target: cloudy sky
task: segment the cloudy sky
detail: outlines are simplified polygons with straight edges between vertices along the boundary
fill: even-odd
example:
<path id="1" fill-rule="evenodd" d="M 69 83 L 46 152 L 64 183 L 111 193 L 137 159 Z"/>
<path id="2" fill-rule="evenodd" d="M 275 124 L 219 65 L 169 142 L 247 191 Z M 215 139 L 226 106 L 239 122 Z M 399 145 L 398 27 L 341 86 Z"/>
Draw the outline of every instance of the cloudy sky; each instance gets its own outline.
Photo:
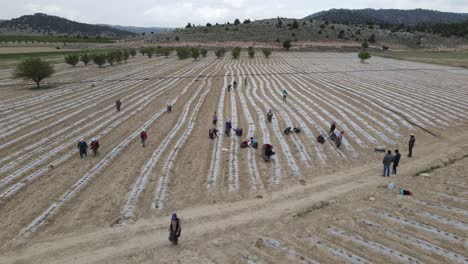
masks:
<path id="1" fill-rule="evenodd" d="M 333 8 L 390 8 L 407 9 L 420 8 L 456 12 L 463 12 L 468 13 L 468 0 L 363 0 L 349 0 L 345 1 L 331 0 L 326 1 L 296 0 L 200 0 L 196 1 L 180 0 L 135 0 L 131 1 L 125 0 L 0 0 L 0 19 L 9 19 L 32 13 L 40 12 L 63 17 L 81 22 L 95 24 L 99 23 L 123 25 L 181 27 L 189 22 L 203 25 L 207 23 L 223 23 L 227 21 L 233 21 L 236 17 L 242 20 L 248 18 L 253 20 L 280 16 L 285 17 L 300 18 L 316 12 Z"/>

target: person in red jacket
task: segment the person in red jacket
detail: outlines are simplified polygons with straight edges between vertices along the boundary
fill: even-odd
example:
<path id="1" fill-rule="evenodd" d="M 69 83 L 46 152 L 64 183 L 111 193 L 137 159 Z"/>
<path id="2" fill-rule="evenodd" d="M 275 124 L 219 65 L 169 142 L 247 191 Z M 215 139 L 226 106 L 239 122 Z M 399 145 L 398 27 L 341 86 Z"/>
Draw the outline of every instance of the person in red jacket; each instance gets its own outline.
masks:
<path id="1" fill-rule="evenodd" d="M 141 142 L 143 147 L 145 147 L 146 142 L 147 138 L 147 134 L 145 130 L 143 130 L 140 134 Z"/>
<path id="2" fill-rule="evenodd" d="M 100 155 L 98 148 L 99 150 L 99 143 L 96 138 L 93 138 L 90 144 L 90 148 L 92 149 L 94 156 Z"/>

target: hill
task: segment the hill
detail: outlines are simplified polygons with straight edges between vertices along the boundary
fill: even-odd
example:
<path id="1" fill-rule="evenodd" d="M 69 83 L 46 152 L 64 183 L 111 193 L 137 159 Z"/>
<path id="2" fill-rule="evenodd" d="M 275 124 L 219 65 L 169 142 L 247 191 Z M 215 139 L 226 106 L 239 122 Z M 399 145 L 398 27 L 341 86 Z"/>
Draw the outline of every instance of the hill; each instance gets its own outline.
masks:
<path id="1" fill-rule="evenodd" d="M 135 33 L 138 34 L 146 33 L 147 34 L 156 33 L 169 32 L 175 29 L 171 28 L 159 27 L 142 27 L 130 26 L 110 25 L 104 24 L 101 26 L 105 26 L 110 27 L 116 29 L 122 30 Z"/>
<path id="2" fill-rule="evenodd" d="M 74 36 L 78 35 L 85 36 L 118 37 L 118 38 L 125 37 L 134 36 L 135 33 L 105 26 L 86 24 L 73 21 L 63 18 L 40 13 L 37 13 L 33 15 L 27 15 L 6 21 L 0 22 L 0 34 L 13 35 L 70 35 Z"/>
<path id="3" fill-rule="evenodd" d="M 373 9 L 361 9 L 357 10 L 345 9 L 331 9 L 331 10 L 319 12 L 306 17 L 303 19 L 325 20 L 331 23 L 348 24 L 394 24 L 414 25 L 426 23 L 461 23 L 468 20 L 468 13 L 455 13 L 421 9 L 406 10 L 392 9 L 381 9 L 377 10 Z"/>

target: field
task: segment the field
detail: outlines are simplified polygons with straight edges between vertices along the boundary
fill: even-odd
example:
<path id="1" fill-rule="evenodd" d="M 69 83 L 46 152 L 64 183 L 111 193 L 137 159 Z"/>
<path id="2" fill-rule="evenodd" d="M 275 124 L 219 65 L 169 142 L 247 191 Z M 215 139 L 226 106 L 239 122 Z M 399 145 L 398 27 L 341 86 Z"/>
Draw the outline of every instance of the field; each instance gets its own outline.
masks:
<path id="1" fill-rule="evenodd" d="M 74 37 L 54 36 L 36 36 L 14 35 L 0 35 L 0 43 L 4 42 L 8 43 L 9 42 L 20 42 L 43 43 L 113 43 L 114 39 L 98 37 L 100 38 L 78 38 Z"/>
<path id="2" fill-rule="evenodd" d="M 56 89 L 30 90 L 33 84 L 10 78 L 11 70 L 0 71 L 0 259 L 1 263 L 368 263 L 467 263 L 468 197 L 467 177 L 468 125 L 468 69 L 374 57 L 365 65 L 352 53 L 274 52 L 269 60 L 258 54 L 251 60 L 244 51 L 239 61 L 227 57 L 217 60 L 211 51 L 205 59 L 150 58 L 139 56 L 122 64 L 100 68 L 95 65 L 72 67 L 62 64 L 56 65 L 57 74 L 46 82 Z M 373 150 L 377 147 L 398 149 L 403 153 L 398 176 L 380 178 L 383 154 Z M 172 248 L 167 240 L 169 214 L 177 212 L 183 223 L 181 245 Z M 81 137 L 88 141 L 95 136 L 101 143 L 100 155 L 80 159 L 76 145 Z M 331 121 L 336 121 L 338 131 L 345 131 L 342 147 L 338 148 L 329 140 L 323 145 L 316 142 L 317 135 L 327 133 Z M 244 137 L 223 136 L 224 122 L 231 119 L 234 128 L 244 128 Z M 262 161 L 261 145 L 271 143 L 277 152 L 272 162 Z M 218 114 L 219 138 L 211 140 L 207 134 L 214 111 Z M 386 187 L 389 181 L 415 192 L 414 196 L 402 196 Z M 240 148 L 239 142 L 249 136 L 256 136 L 260 149 Z M 406 158 L 409 133 L 414 133 L 417 139 L 414 158 Z M 282 131 L 288 126 L 300 126 L 302 133 L 285 136 Z M 147 147 L 142 147 L 138 135 L 144 128 L 148 133 Z M 239 86 L 230 92 L 225 88 L 235 80 Z M 121 112 L 114 110 L 117 98 L 123 103 Z M 269 109 L 275 114 L 270 124 L 265 118 Z M 282 98 L 282 89 L 289 91 L 287 101 Z M 166 103 L 173 105 L 171 114 L 166 112 Z"/>
<path id="3" fill-rule="evenodd" d="M 417 50 L 403 50 L 399 51 L 376 51 L 371 54 L 382 57 L 389 58 L 414 61 L 418 62 L 445 65 L 451 66 L 468 68 L 468 51 L 464 50 L 456 51 L 439 51 Z"/>

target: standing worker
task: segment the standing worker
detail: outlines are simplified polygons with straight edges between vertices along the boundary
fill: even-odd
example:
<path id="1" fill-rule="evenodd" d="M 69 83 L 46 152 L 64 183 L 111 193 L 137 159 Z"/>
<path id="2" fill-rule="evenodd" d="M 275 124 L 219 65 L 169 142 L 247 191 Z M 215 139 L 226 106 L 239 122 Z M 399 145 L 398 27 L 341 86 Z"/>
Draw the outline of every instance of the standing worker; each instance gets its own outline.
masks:
<path id="1" fill-rule="evenodd" d="M 391 155 L 391 150 L 388 150 L 386 155 L 384 156 L 383 163 L 384 166 L 383 173 L 384 178 L 385 176 L 389 177 L 390 175 L 390 166 L 394 158 L 392 154 Z"/>
<path id="2" fill-rule="evenodd" d="M 272 110 L 269 110 L 267 114 L 267 119 L 271 124 L 273 115 Z"/>
<path id="3" fill-rule="evenodd" d="M 283 100 L 286 100 L 287 98 L 288 93 L 285 88 L 283 91 Z"/>
<path id="4" fill-rule="evenodd" d="M 227 88 L 228 92 L 232 91 L 231 90 L 232 85 L 230 83 Z"/>
<path id="5" fill-rule="evenodd" d="M 217 115 L 215 111 L 214 114 L 212 118 L 212 122 L 213 126 L 216 126 L 217 122 Z"/>
<path id="6" fill-rule="evenodd" d="M 235 80 L 233 83 L 233 88 L 236 89 L 237 87 L 237 83 Z"/>
<path id="7" fill-rule="evenodd" d="M 169 231 L 170 232 L 169 239 L 172 243 L 173 245 L 177 245 L 178 244 L 178 240 L 181 234 L 181 225 L 180 220 L 177 216 L 176 213 L 173 213 L 172 216 Z"/>
<path id="8" fill-rule="evenodd" d="M 121 102 L 119 98 L 116 102 L 116 110 L 119 111 L 120 111 L 122 103 Z"/>
<path id="9" fill-rule="evenodd" d="M 334 120 L 331 124 L 330 130 L 329 133 L 330 134 L 334 132 L 336 128 L 336 123 Z"/>
<path id="10" fill-rule="evenodd" d="M 232 128 L 232 125 L 230 120 L 228 119 L 225 124 L 225 135 L 229 137 L 230 136 L 230 132 Z"/>
<path id="11" fill-rule="evenodd" d="M 141 134 L 140 132 L 140 136 L 141 142 L 143 147 L 145 147 L 146 142 L 147 138 L 147 134 L 145 130 L 142 130 Z"/>
<path id="12" fill-rule="evenodd" d="M 88 146 L 86 142 L 85 143 L 84 139 L 81 139 L 79 143 L 78 144 L 79 153 L 81 158 L 83 158 L 83 155 L 86 155 L 87 157 L 87 152 Z"/>
<path id="13" fill-rule="evenodd" d="M 247 86 L 248 82 L 247 77 L 245 77 L 245 86 Z"/>
<path id="14" fill-rule="evenodd" d="M 408 157 L 412 157 L 412 150 L 415 144 L 415 137 L 413 133 L 410 134 L 409 146 L 409 150 Z"/>
<path id="15" fill-rule="evenodd" d="M 396 175 L 397 173 L 397 168 L 399 164 L 399 162 L 401 158 L 401 154 L 400 154 L 398 149 L 395 150 L 395 155 L 393 159 L 393 168 L 392 173 Z"/>
<path id="16" fill-rule="evenodd" d="M 100 146 L 99 147 L 99 143 L 96 138 L 93 138 L 90 144 L 90 148 L 92 149 L 94 156 L 100 155 L 99 150 L 98 150 Z"/>

